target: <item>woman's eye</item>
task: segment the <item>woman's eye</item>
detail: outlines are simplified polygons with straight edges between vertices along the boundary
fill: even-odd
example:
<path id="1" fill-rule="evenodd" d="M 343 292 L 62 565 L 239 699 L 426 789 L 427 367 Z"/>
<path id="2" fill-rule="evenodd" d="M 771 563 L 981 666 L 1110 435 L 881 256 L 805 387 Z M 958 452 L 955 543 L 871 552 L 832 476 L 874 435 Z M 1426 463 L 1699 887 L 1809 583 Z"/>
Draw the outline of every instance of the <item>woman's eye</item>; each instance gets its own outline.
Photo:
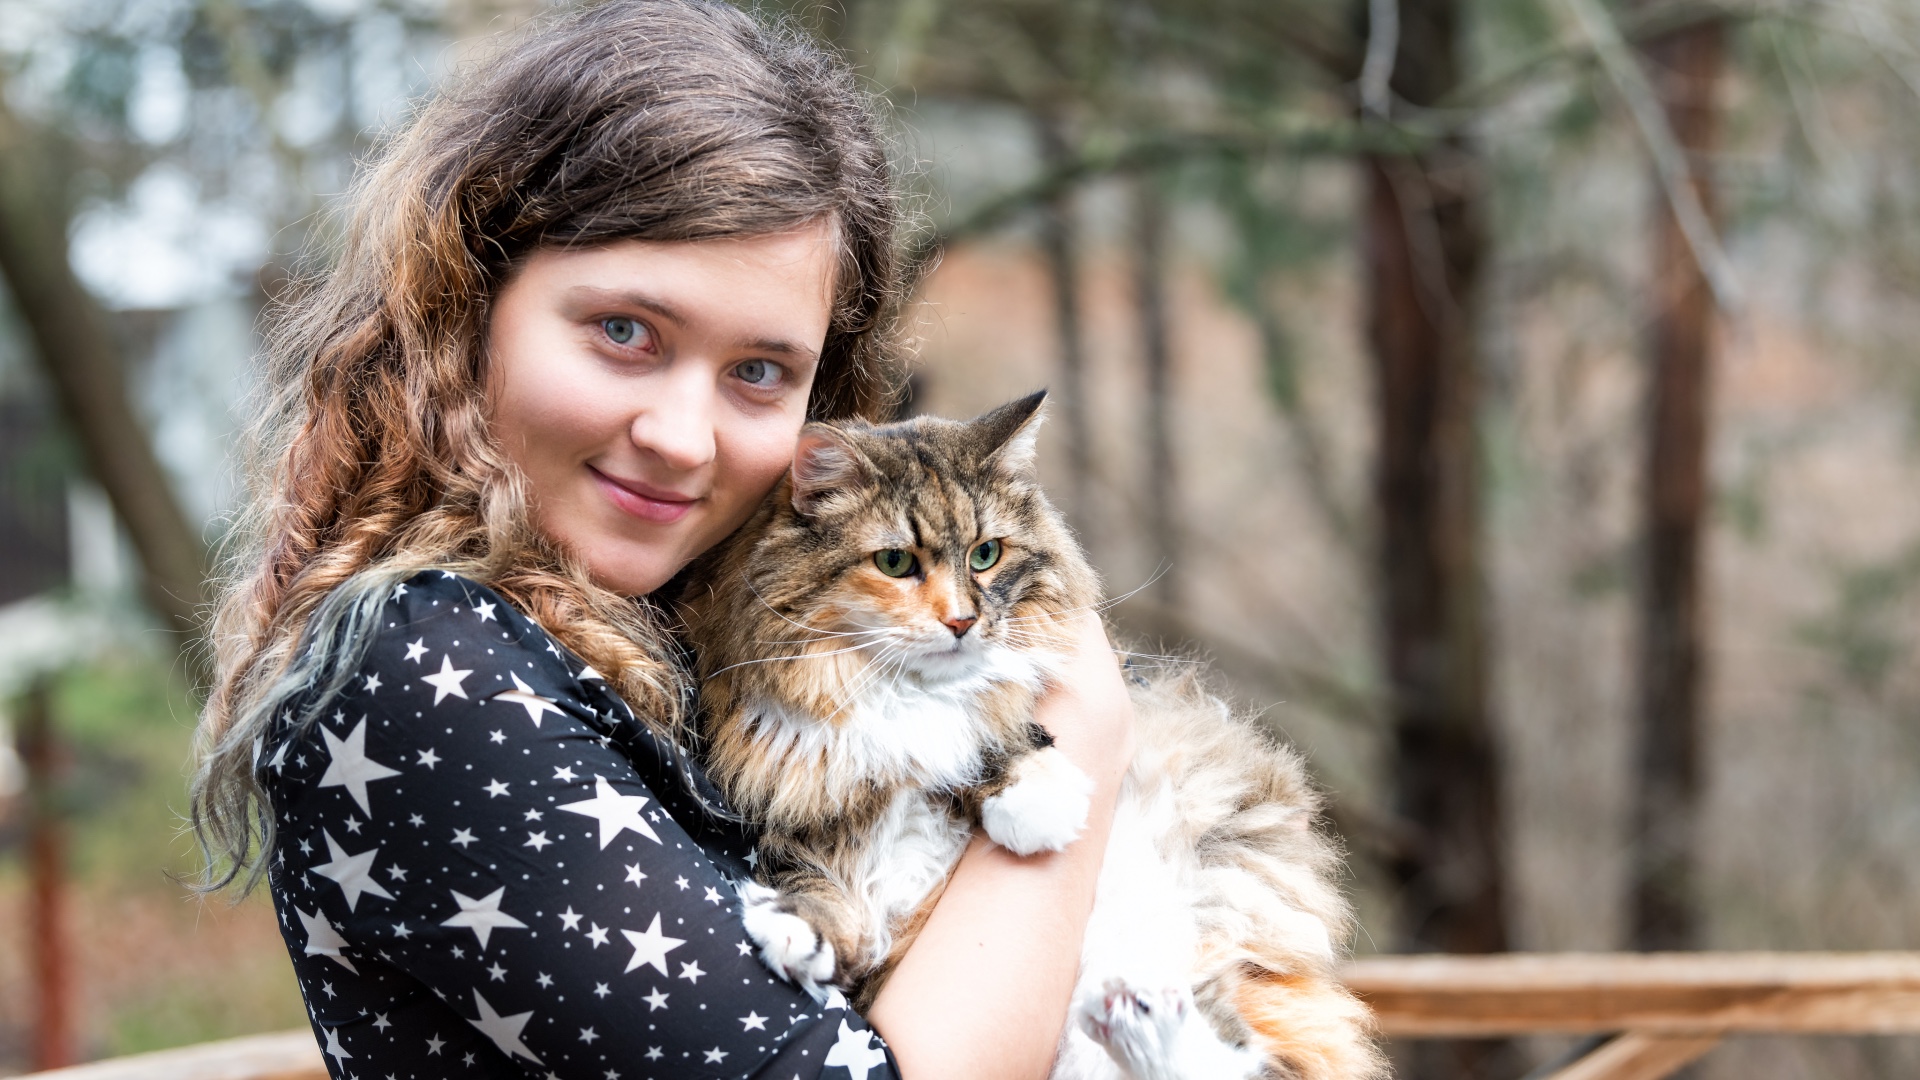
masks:
<path id="1" fill-rule="evenodd" d="M 876 565 L 886 576 L 898 578 L 910 575 L 917 567 L 917 561 L 913 553 L 900 549 L 888 549 L 875 553 L 874 560 Z"/>
<path id="2" fill-rule="evenodd" d="M 975 547 L 970 554 L 969 565 L 976 572 L 988 570 L 1000 560 L 1002 545 L 998 539 L 986 541 Z"/>
<path id="3" fill-rule="evenodd" d="M 742 362 L 734 368 L 735 376 L 748 384 L 758 387 L 770 387 L 778 383 L 780 372 L 778 366 L 766 360 L 753 359 Z"/>
<path id="4" fill-rule="evenodd" d="M 644 338 L 644 330 L 636 320 L 624 317 L 611 317 L 602 320 L 601 326 L 608 339 L 618 344 L 627 345 Z"/>

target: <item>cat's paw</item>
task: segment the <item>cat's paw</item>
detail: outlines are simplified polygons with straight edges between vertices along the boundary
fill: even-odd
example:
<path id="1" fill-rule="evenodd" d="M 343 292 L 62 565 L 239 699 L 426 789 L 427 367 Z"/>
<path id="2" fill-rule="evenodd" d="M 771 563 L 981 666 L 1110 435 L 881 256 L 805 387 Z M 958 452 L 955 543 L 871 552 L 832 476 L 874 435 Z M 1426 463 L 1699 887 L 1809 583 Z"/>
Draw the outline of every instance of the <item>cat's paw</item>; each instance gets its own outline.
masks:
<path id="1" fill-rule="evenodd" d="M 1085 994 L 1075 1006 L 1076 1021 L 1089 1038 L 1101 1046 L 1132 1080 L 1243 1080 L 1261 1075 L 1262 1061 L 1258 1053 L 1224 1043 L 1196 1010 L 1190 989 L 1180 985 L 1149 986 L 1111 977 L 1098 988 Z"/>
<path id="2" fill-rule="evenodd" d="M 999 793 L 984 800 L 981 812 L 983 828 L 993 841 L 1020 855 L 1062 850 L 1078 837 L 1086 824 L 1093 782 L 1058 750 L 1049 748 L 1029 754 L 1016 763 L 1014 780 Z"/>
<path id="3" fill-rule="evenodd" d="M 806 990 L 817 1002 L 824 1001 L 837 966 L 834 949 L 805 918 L 784 909 L 779 892 L 749 881 L 740 888 L 743 922 L 748 936 L 759 949 L 758 955 L 764 964 L 778 976 Z"/>

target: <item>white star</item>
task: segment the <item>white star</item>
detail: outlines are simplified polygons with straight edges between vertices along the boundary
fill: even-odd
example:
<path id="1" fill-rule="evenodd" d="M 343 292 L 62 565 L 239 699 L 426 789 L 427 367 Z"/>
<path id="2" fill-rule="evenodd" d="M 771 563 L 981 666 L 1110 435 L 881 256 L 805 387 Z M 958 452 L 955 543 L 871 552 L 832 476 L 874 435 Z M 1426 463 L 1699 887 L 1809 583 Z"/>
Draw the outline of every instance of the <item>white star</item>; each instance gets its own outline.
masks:
<path id="1" fill-rule="evenodd" d="M 396 938 L 403 939 L 410 938 L 412 931 L 408 929 L 404 922 L 394 924 L 394 933 Z"/>
<path id="2" fill-rule="evenodd" d="M 744 1030 L 765 1030 L 766 1017 L 759 1016 L 755 1011 L 750 1010 L 749 1014 L 745 1017 L 739 1018 L 744 1026 Z"/>
<path id="3" fill-rule="evenodd" d="M 401 774 L 372 760 L 365 755 L 366 720 L 364 716 L 343 741 L 323 724 L 319 727 L 331 761 L 318 782 L 319 787 L 344 786 L 363 812 L 371 815 L 366 784 Z"/>
<path id="4" fill-rule="evenodd" d="M 338 1038 L 337 1029 L 323 1029 L 326 1033 L 326 1039 L 323 1052 L 335 1058 L 337 1065 L 344 1060 L 354 1056 L 343 1048 Z"/>
<path id="5" fill-rule="evenodd" d="M 503 981 L 507 970 L 496 963 L 486 969 L 490 976 L 491 981 Z"/>
<path id="6" fill-rule="evenodd" d="M 659 1060 L 663 1055 L 662 1048 L 657 1047 L 650 1047 L 644 1056 L 649 1060 Z"/>
<path id="7" fill-rule="evenodd" d="M 393 1026 L 387 1018 L 386 1014 L 376 1014 L 376 1020 L 374 1025 L 376 1029 L 383 1032 L 388 1027 Z"/>
<path id="8" fill-rule="evenodd" d="M 530 821 L 538 821 L 543 819 L 543 813 L 537 809 L 529 808 L 523 815 L 523 820 Z"/>
<path id="9" fill-rule="evenodd" d="M 704 900 L 711 903 L 718 904 L 722 901 L 722 897 L 715 888 L 708 886 L 705 890 Z"/>
<path id="10" fill-rule="evenodd" d="M 577 677 L 582 681 L 591 680 L 604 681 L 604 677 L 590 665 L 583 668 Z"/>
<path id="11" fill-rule="evenodd" d="M 524 706 L 533 725 L 538 728 L 545 713 L 563 714 L 563 710 L 559 709 L 552 700 L 539 695 L 514 672 L 508 672 L 516 689 L 493 694 L 493 700 L 510 702 Z"/>
<path id="12" fill-rule="evenodd" d="M 342 890 L 351 911 L 356 910 L 358 901 L 364 893 L 387 899 L 393 899 L 393 895 L 371 878 L 373 864 L 379 853 L 379 847 L 354 855 L 348 855 L 327 831 L 322 832 L 331 858 L 329 862 L 312 867 L 313 871 L 336 882 Z"/>
<path id="13" fill-rule="evenodd" d="M 489 793 L 490 798 L 493 798 L 509 794 L 508 788 L 507 784 L 494 778 L 484 789 Z"/>
<path id="14" fill-rule="evenodd" d="M 539 832 L 530 832 L 528 840 L 523 846 L 528 847 L 533 847 L 537 852 L 542 850 L 552 843 L 547 837 L 544 831 Z"/>
<path id="15" fill-rule="evenodd" d="M 601 927 L 596 923 L 591 923 L 591 928 L 587 933 L 587 938 L 592 941 L 596 949 L 602 945 L 609 944 L 607 929 Z"/>
<path id="16" fill-rule="evenodd" d="M 682 962 L 682 968 L 681 977 L 697 985 L 698 978 L 708 973 L 701 969 L 696 961 L 688 963 Z"/>
<path id="17" fill-rule="evenodd" d="M 397 584 L 391 598 L 396 601 L 405 596 L 408 590 L 406 584 Z"/>
<path id="18" fill-rule="evenodd" d="M 406 660 L 418 663 L 427 650 L 423 637 L 408 645 L 405 657 Z"/>
<path id="19" fill-rule="evenodd" d="M 431 770 L 441 759 L 433 749 L 428 748 L 418 751 L 418 765 L 427 767 Z"/>
<path id="20" fill-rule="evenodd" d="M 473 610 L 480 616 L 481 621 L 495 621 L 494 611 L 495 605 L 490 601 L 484 601 L 473 606 Z"/>
<path id="21" fill-rule="evenodd" d="M 851 1030 L 845 1019 L 840 1019 L 837 1042 L 827 1053 L 825 1060 L 827 1066 L 840 1066 L 847 1069 L 851 1080 L 866 1080 L 870 1069 L 885 1063 L 885 1051 L 871 1045 L 871 1032 Z"/>
<path id="22" fill-rule="evenodd" d="M 669 995 L 661 993 L 656 986 L 651 994 L 642 998 L 650 1005 L 649 1012 L 666 1008 Z"/>
<path id="23" fill-rule="evenodd" d="M 409 823 L 417 827 L 425 824 L 424 819 L 420 814 L 414 813 L 408 817 Z"/>
<path id="24" fill-rule="evenodd" d="M 589 1027 L 580 1031 L 580 1041 L 591 1045 L 592 1042 L 599 1037 L 593 1028 Z"/>
<path id="25" fill-rule="evenodd" d="M 542 988 L 550 988 L 553 984 L 553 978 L 548 974 L 543 972 L 538 974 L 536 984 Z"/>
<path id="26" fill-rule="evenodd" d="M 662 843 L 659 837 L 641 815 L 641 810 L 650 800 L 644 796 L 619 794 L 602 776 L 595 774 L 595 798 L 560 805 L 558 809 L 573 813 L 596 818 L 599 823 L 600 846 L 603 851 L 621 831 L 630 829 L 658 843 Z"/>
<path id="27" fill-rule="evenodd" d="M 574 912 L 570 905 L 566 911 L 558 915 L 563 924 L 563 930 L 578 930 L 582 915 Z"/>
<path id="28" fill-rule="evenodd" d="M 296 911 L 309 937 L 303 951 L 306 956 L 327 956 L 357 975 L 357 970 L 349 959 L 342 954 L 342 949 L 350 947 L 350 943 L 339 934 L 326 919 L 317 912 L 310 914 L 296 907 Z"/>
<path id="29" fill-rule="evenodd" d="M 427 1040 L 428 1046 L 428 1052 L 430 1056 L 440 1055 L 441 1047 L 445 1045 L 445 1040 L 439 1039 L 437 1035 Z"/>
<path id="30" fill-rule="evenodd" d="M 578 779 L 570 767 L 556 767 L 553 779 L 566 782 L 571 782 Z"/>
<path id="31" fill-rule="evenodd" d="M 623 881 L 632 883 L 637 886 L 641 885 L 646 876 L 640 869 L 638 863 L 626 865 L 627 874 Z"/>
<path id="32" fill-rule="evenodd" d="M 740 941 L 736 947 L 740 955 L 745 956 L 750 956 L 753 952 L 753 947 L 751 943 L 747 941 Z"/>
<path id="33" fill-rule="evenodd" d="M 598 997 L 603 998 L 610 995 L 611 991 L 609 987 L 606 983 L 596 983 L 593 993 Z"/>
<path id="34" fill-rule="evenodd" d="M 345 824 L 348 831 L 352 834 L 357 835 L 363 822 L 350 815 Z"/>
<path id="35" fill-rule="evenodd" d="M 323 981 L 322 986 L 322 991 L 330 1001 L 337 996 L 335 991 L 331 983 Z"/>
<path id="36" fill-rule="evenodd" d="M 728 1056 L 727 1052 L 721 1050 L 716 1047 L 704 1052 L 704 1062 L 709 1063 L 718 1063 L 726 1056 Z"/>
<path id="37" fill-rule="evenodd" d="M 633 945 L 635 952 L 624 971 L 630 972 L 644 965 L 651 966 L 663 976 L 671 974 L 666 965 L 667 954 L 684 943 L 684 939 L 677 939 L 664 936 L 661 932 L 661 914 L 657 912 L 646 932 L 622 930 L 622 935 Z"/>
<path id="38" fill-rule="evenodd" d="M 526 1047 L 519 1036 L 534 1012 L 530 1011 L 501 1017 L 475 987 L 473 994 L 480 1018 L 467 1021 L 492 1040 L 503 1052 L 524 1057 L 538 1064 L 545 1064 Z"/>
<path id="39" fill-rule="evenodd" d="M 450 842 L 454 844 L 462 846 L 463 850 L 468 845 L 478 842 L 469 829 L 456 829 L 454 837 Z"/>
<path id="40" fill-rule="evenodd" d="M 405 882 L 407 870 L 397 865 L 389 867 L 388 871 L 389 877 L 397 882 Z"/>
<path id="41" fill-rule="evenodd" d="M 277 775 L 283 773 L 288 743 L 283 742 L 277 748 L 275 752 L 268 762 L 268 766 L 274 769 Z"/>
<path id="42" fill-rule="evenodd" d="M 684 891 L 689 888 L 690 882 L 683 876 L 679 876 L 675 878 L 675 883 L 680 890 Z"/>
<path id="43" fill-rule="evenodd" d="M 489 942 L 491 931 L 496 928 L 527 928 L 525 923 L 499 910 L 504 892 L 504 885 L 483 898 L 475 899 L 454 890 L 449 890 L 460 908 L 458 913 L 443 921 L 440 926 L 467 927 L 475 933 L 481 949 L 485 949 Z"/>
<path id="44" fill-rule="evenodd" d="M 370 694 L 377 692 L 381 682 L 377 673 L 366 675 L 364 690 Z"/>
<path id="45" fill-rule="evenodd" d="M 505 742 L 507 738 L 503 731 L 495 730 L 490 733 L 489 740 L 497 745 Z"/>
<path id="46" fill-rule="evenodd" d="M 465 677 L 471 674 L 471 669 L 457 670 L 452 667 L 449 654 L 443 654 L 443 664 L 439 673 L 423 676 L 422 681 L 434 687 L 436 692 L 433 704 L 439 705 L 449 694 L 466 700 L 468 696 L 461 685 Z"/>

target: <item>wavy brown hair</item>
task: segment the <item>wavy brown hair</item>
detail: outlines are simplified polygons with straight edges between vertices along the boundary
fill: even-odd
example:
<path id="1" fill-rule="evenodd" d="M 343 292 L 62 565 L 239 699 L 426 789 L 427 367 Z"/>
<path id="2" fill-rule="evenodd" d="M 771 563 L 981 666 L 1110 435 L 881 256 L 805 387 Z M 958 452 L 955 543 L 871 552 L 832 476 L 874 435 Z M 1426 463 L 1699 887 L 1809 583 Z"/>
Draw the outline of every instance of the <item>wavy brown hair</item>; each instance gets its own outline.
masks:
<path id="1" fill-rule="evenodd" d="M 485 332 L 493 296 L 534 248 L 588 246 L 623 239 L 675 241 L 774 234 L 825 220 L 836 229 L 840 254 L 834 306 L 808 414 L 819 419 L 881 413 L 894 385 L 896 309 L 905 289 L 897 243 L 900 214 L 876 107 L 843 64 L 799 32 L 706 0 L 643 0 L 589 6 L 538 25 L 441 93 L 362 175 L 344 207 L 343 242 L 333 268 L 298 285 L 275 311 L 266 351 L 266 403 L 253 436 L 252 499 L 234 531 L 212 634 L 218 673 L 200 725 L 191 819 L 208 854 L 207 888 L 257 880 L 274 829 L 255 774 L 259 743 L 271 720 L 297 700 L 308 724 L 361 659 L 376 606 L 395 582 L 429 567 L 467 574 L 491 586 L 617 685 L 639 716 L 669 733 L 682 722 L 682 677 L 648 603 L 595 586 L 576 562 L 529 528 L 521 480 L 489 435 Z"/>

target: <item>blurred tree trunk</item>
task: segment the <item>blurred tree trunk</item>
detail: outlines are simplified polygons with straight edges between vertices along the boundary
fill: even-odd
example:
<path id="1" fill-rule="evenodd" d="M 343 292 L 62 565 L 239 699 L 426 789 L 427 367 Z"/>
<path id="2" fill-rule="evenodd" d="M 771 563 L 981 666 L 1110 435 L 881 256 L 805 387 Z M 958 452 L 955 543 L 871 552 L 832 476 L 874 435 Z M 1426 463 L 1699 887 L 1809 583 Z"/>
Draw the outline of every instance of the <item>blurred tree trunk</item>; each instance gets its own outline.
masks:
<path id="1" fill-rule="evenodd" d="M 1711 359 L 1714 347 L 1715 298 L 1665 194 L 1658 196 L 1653 217 L 1653 269 L 1647 345 L 1649 357 L 1648 440 L 1643 492 L 1645 523 L 1641 588 L 1639 754 L 1634 803 L 1631 917 L 1633 946 L 1651 950 L 1698 948 L 1700 927 L 1693 867 L 1700 784 L 1700 752 L 1706 653 L 1701 548 L 1708 510 L 1707 451 Z M 1649 75 L 1677 142 L 1688 155 L 1690 181 L 1710 221 L 1716 213 L 1713 186 L 1707 178 L 1719 121 L 1715 100 L 1724 60 L 1724 24 L 1707 23 L 1670 34 L 1644 46 Z"/>
<path id="2" fill-rule="evenodd" d="M 28 932 L 31 956 L 33 996 L 36 1002 L 31 1063 L 35 1070 L 55 1069 L 75 1064 L 73 966 L 66 926 L 66 832 L 61 809 L 61 785 L 64 761 L 54 724 L 51 680 L 43 674 L 29 682 L 19 719 L 18 748 L 26 773 L 27 858 L 29 877 Z"/>
<path id="3" fill-rule="evenodd" d="M 1175 634 L 1185 612 L 1181 575 L 1176 473 L 1171 426 L 1171 346 L 1168 297 L 1167 202 L 1158 177 L 1150 173 L 1138 177 L 1134 186 L 1133 229 L 1135 292 L 1143 353 L 1146 395 L 1144 421 L 1147 456 L 1147 491 L 1144 505 L 1150 554 L 1159 580 L 1150 591 L 1162 616 L 1162 634 Z"/>
<path id="4" fill-rule="evenodd" d="M 1085 355 L 1079 312 L 1081 296 L 1078 231 L 1074 213 L 1074 188 L 1068 187 L 1051 198 L 1042 209 L 1041 240 L 1054 299 L 1060 382 L 1052 403 L 1059 418 L 1066 448 L 1068 515 L 1084 537 L 1096 532 L 1091 505 L 1091 453 L 1087 403 L 1085 395 Z M 1064 169 L 1074 156 L 1058 116 L 1043 114 L 1035 118 L 1045 168 Z"/>
<path id="5" fill-rule="evenodd" d="M 1481 565 L 1478 479 L 1476 317 L 1487 241 L 1480 202 L 1485 170 L 1473 145 L 1456 138 L 1415 155 L 1369 157 L 1362 165 L 1365 182 L 1363 268 L 1369 343 L 1373 357 L 1379 441 L 1375 477 L 1384 666 L 1390 697 L 1393 800 L 1407 839 L 1389 865 L 1399 892 L 1399 944 L 1404 950 L 1482 953 L 1507 949 L 1501 795 L 1489 704 L 1487 620 Z M 1390 85 L 1398 99 L 1421 107 L 1437 104 L 1460 83 L 1461 5 L 1458 0 L 1400 0 L 1397 56 Z M 1416 1042 L 1402 1065 L 1407 1077 L 1491 1076 L 1501 1070 L 1505 1055 L 1500 1042 Z"/>
<path id="6" fill-rule="evenodd" d="M 75 278 L 68 261 L 66 207 L 23 125 L 0 105 L 0 269 L 64 418 L 84 453 L 88 468 L 106 492 L 143 565 L 147 600 L 179 636 L 178 644 L 192 657 L 200 650 L 185 648 L 198 638 L 208 561 L 206 549 L 174 496 L 143 425 L 132 410 L 120 350 L 109 315 Z"/>

